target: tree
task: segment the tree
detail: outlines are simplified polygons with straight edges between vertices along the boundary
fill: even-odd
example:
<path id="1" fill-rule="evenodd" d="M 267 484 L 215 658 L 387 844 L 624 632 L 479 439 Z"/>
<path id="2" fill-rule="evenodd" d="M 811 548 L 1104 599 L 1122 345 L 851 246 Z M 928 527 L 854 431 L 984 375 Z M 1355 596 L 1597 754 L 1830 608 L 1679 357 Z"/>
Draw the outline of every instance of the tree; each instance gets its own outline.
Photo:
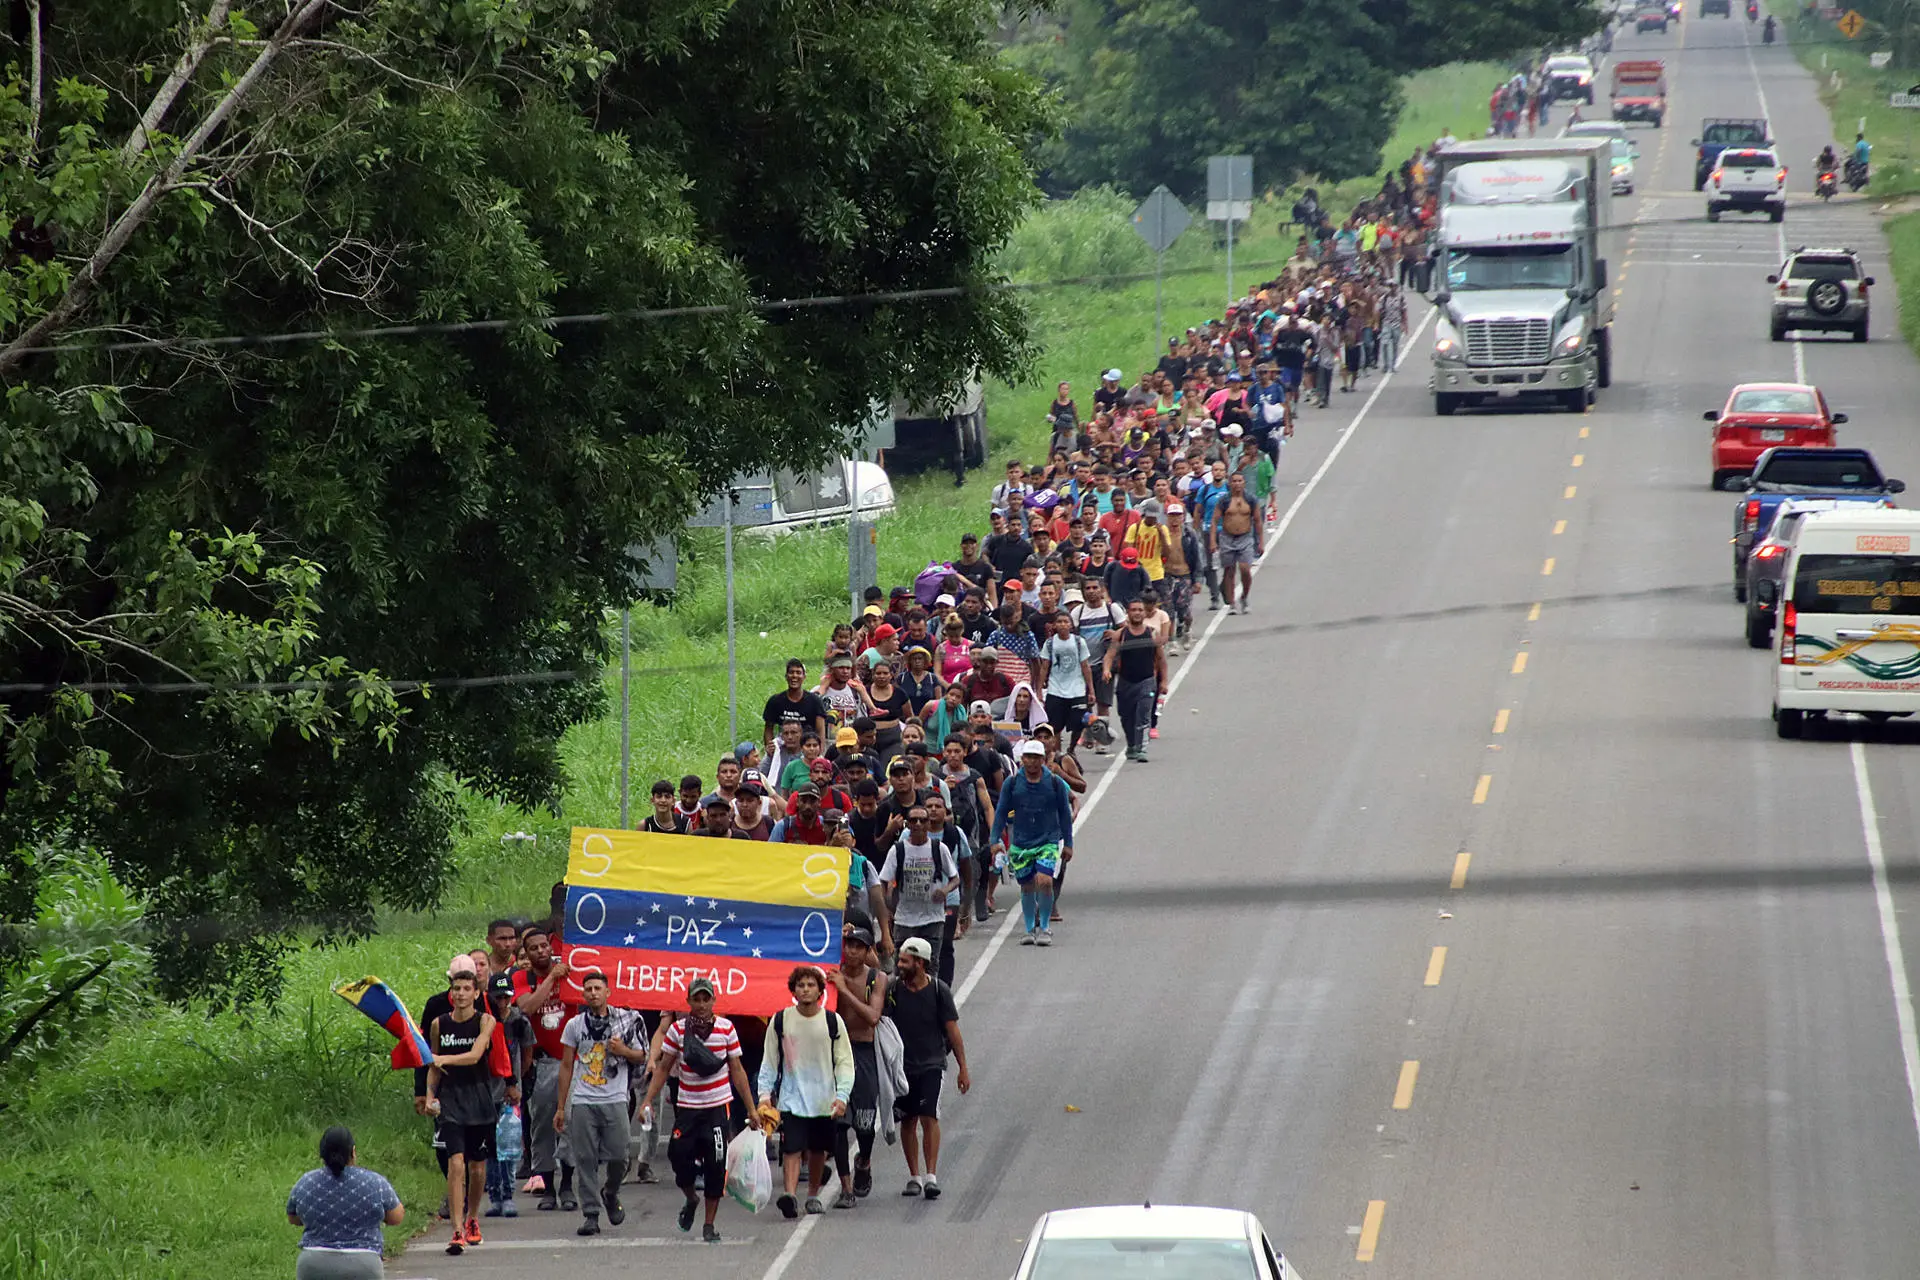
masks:
<path id="1" fill-rule="evenodd" d="M 1053 186 L 1065 188 L 1110 181 L 1141 194 L 1162 182 L 1185 200 L 1203 196 L 1206 156 L 1250 153 L 1261 181 L 1283 186 L 1300 176 L 1353 177 L 1375 169 L 1402 103 L 1399 79 L 1411 71 L 1462 59 L 1492 59 L 1579 38 L 1597 27 L 1600 18 L 1589 0 L 1543 7 L 1528 0 L 1375 0 L 1354 4 L 1299 0 L 1069 0 L 1066 50 L 1045 64 L 1056 68 L 1068 115 L 1061 138 L 1041 152 Z"/>
<path id="2" fill-rule="evenodd" d="M 0 276 L 0 367 L 11 381 L 0 430 L 0 721 L 0 848 L 24 849 L 51 837 L 95 844 L 146 905 L 158 977 L 172 994 L 271 995 L 281 954 L 308 930 L 335 938 L 369 931 L 380 907 L 429 907 L 447 881 L 458 785 L 533 807 L 559 794 L 558 736 L 598 709 L 605 612 L 629 599 L 627 548 L 670 532 L 729 477 L 752 467 L 808 464 L 838 449 L 871 400 L 946 385 L 972 369 L 1017 376 L 1031 358 L 1025 315 L 1012 295 L 987 290 L 994 253 L 1036 195 L 1021 147 L 1048 119 L 1037 87 L 994 61 L 984 0 L 651 0 L 369 0 L 216 0 L 190 21 L 168 0 L 47 8 L 23 0 L 28 14 L 0 92 L 1 186 L 18 218 Z M 33 861 L 16 853 L 0 869 L 0 919 L 25 919 L 35 903 Z M 915 289 L 953 291 L 935 300 L 764 310 L 762 301 Z M 182 338 L 306 331 L 340 335 L 321 340 L 208 346 Z M 346 335 L 370 325 L 480 323 L 381 339 Z"/>

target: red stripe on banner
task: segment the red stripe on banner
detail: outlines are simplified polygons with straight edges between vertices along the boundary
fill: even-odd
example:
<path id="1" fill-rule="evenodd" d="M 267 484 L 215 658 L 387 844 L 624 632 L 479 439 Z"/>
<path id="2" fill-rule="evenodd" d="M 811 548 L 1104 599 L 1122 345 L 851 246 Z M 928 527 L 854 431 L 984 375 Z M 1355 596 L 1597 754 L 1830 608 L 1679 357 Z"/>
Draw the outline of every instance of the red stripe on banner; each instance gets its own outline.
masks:
<path id="1" fill-rule="evenodd" d="M 611 1003 L 628 1009 L 686 1011 L 686 986 L 695 977 L 711 978 L 717 987 L 716 1011 L 722 1014 L 768 1017 L 793 1003 L 786 984 L 795 965 L 789 960 L 728 958 L 712 960 L 683 953 L 636 948 L 562 944 L 562 956 L 571 971 L 565 984 L 570 998 L 577 998 L 577 981 L 589 971 L 599 970 L 609 979 Z M 833 1007 L 835 993 L 830 985 L 825 992 L 827 1007 Z M 824 959 L 838 964 L 837 951 Z"/>

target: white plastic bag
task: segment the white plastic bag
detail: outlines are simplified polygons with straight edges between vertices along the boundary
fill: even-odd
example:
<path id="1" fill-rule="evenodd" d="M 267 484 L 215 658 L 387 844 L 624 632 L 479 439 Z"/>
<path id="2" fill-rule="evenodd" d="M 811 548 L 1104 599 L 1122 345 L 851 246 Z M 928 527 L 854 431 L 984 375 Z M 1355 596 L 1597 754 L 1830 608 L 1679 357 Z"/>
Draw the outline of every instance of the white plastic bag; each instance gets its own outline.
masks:
<path id="1" fill-rule="evenodd" d="M 758 1131 L 750 1128 L 744 1130 L 729 1143 L 726 1154 L 726 1185 L 728 1193 L 742 1206 L 755 1214 L 772 1200 L 773 1182 L 771 1166 L 766 1153 L 766 1138 Z"/>

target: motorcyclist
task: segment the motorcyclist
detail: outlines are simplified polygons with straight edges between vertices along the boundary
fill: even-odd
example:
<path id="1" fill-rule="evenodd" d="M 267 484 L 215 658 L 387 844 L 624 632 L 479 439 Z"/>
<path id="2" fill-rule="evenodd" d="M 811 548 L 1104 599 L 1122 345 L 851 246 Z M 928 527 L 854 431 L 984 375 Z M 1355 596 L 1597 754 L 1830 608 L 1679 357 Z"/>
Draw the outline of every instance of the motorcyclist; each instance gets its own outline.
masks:
<path id="1" fill-rule="evenodd" d="M 1853 159 L 1863 171 L 1868 167 L 1871 150 L 1871 146 L 1865 139 L 1863 133 L 1857 133 L 1853 151 Z"/>
<path id="2" fill-rule="evenodd" d="M 1823 148 L 1816 160 L 1816 174 L 1837 173 L 1839 166 L 1839 159 L 1830 141 Z"/>
<path id="3" fill-rule="evenodd" d="M 1756 21 L 1758 17 L 1758 6 L 1755 0 L 1749 0 L 1746 11 L 1750 22 Z"/>

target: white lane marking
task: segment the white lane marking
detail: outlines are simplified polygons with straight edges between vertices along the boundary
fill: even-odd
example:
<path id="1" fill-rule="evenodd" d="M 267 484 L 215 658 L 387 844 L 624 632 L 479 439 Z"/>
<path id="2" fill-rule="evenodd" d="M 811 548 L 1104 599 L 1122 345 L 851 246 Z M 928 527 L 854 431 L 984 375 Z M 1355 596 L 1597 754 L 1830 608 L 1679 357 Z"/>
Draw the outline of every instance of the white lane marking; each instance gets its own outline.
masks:
<path id="1" fill-rule="evenodd" d="M 1754 56 L 1751 37 L 1743 31 L 1743 48 L 1762 113 L 1762 118 L 1771 121 L 1771 113 Z M 1804 347 L 1801 339 L 1790 336 L 1794 366 L 1794 381 L 1801 384 L 1807 381 Z M 1787 248 L 1783 222 L 1774 224 L 1777 259 L 1783 266 L 1786 260 Z"/>
<path id="2" fill-rule="evenodd" d="M 1916 1033 L 1916 1021 L 1905 959 L 1886 869 L 1882 841 L 1870 783 L 1864 746 L 1856 740 L 1850 750 L 1862 825 L 1890 979 L 1916 1138 L 1920 1138 L 1920 1033 Z"/>
<path id="3" fill-rule="evenodd" d="M 713 1247 L 695 1237 L 636 1237 L 606 1236 L 583 1238 L 569 1236 L 555 1238 L 491 1239 L 483 1246 L 490 1252 L 506 1250 L 605 1249 L 634 1248 L 664 1248 L 702 1250 Z M 717 1242 L 723 1246 L 743 1246 L 753 1244 L 755 1237 L 730 1237 Z"/>
<path id="4" fill-rule="evenodd" d="M 1279 544 L 1302 507 L 1331 468 L 1398 369 L 1398 362 L 1393 370 L 1387 370 L 1341 434 L 1332 449 L 1283 515 L 1256 565 L 1256 574 Z M 1020 919 L 1017 909 L 1009 909 L 1003 922 L 955 992 L 955 1006 L 964 1006 Z M 805 1218 L 763 1275 L 762 1280 L 781 1280 L 810 1234 L 818 1217 Z M 1167 695 L 1170 699 L 1228 615 L 1216 614 L 1169 682 Z M 1127 761 L 1117 757 L 1093 789 L 1076 819 L 1076 829 L 1089 818 Z M 1435 313 L 1431 309 L 1404 341 L 1401 364 Z"/>

